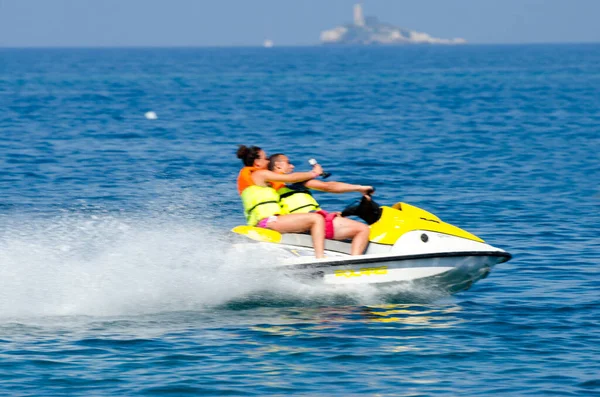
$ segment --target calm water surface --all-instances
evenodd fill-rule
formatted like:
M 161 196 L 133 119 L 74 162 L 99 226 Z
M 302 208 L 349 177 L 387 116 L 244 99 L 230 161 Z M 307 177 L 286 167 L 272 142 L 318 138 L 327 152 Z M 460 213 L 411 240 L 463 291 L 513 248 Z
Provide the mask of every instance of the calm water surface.
M 0 395 L 58 395 L 392 395 L 396 396 L 483 395 L 600 396 L 600 45 L 377 48 L 307 48 L 0 50 Z M 259 145 L 269 152 L 286 151 L 299 170 L 308 169 L 307 159 L 315 156 L 336 180 L 375 185 L 377 202 L 387 205 L 402 201 L 422 207 L 515 255 L 468 291 L 453 296 L 409 286 L 398 287 L 394 299 L 368 287 L 334 289 L 253 274 L 248 265 L 270 258 L 241 256 L 231 249 L 230 228 L 244 222 L 234 183 L 241 163 L 234 156 L 238 144 Z M 319 194 L 324 208 L 341 209 L 356 196 Z M 156 121 L 144 118 L 147 111 L 157 112 Z

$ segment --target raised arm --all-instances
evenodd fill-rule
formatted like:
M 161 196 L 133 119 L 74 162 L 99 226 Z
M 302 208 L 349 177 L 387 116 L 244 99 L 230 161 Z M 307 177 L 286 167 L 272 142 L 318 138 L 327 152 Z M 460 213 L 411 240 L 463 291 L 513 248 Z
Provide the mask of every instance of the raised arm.
M 315 179 L 310 179 L 305 184 L 306 187 L 317 190 L 332 193 L 337 193 L 358 192 L 364 195 L 366 195 L 370 193 L 374 190 L 372 186 L 358 185 L 335 181 L 327 182 Z

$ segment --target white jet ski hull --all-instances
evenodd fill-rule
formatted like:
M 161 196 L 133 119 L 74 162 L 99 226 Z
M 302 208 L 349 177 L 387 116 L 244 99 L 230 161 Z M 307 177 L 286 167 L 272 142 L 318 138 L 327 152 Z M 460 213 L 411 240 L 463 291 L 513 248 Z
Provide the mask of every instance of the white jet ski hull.
M 314 279 L 320 279 L 324 284 L 335 285 L 357 285 L 366 284 L 380 286 L 405 283 L 428 283 L 435 284 L 440 288 L 455 292 L 469 288 L 475 282 L 486 277 L 494 265 L 510 260 L 510 255 L 502 251 L 457 252 L 389 256 L 375 255 L 368 255 L 346 258 L 325 259 L 308 263 L 284 265 L 277 266 L 277 269 L 289 275 Z
M 512 257 L 507 252 L 487 244 L 447 236 L 439 238 L 436 233 L 428 232 L 429 239 L 427 244 L 417 245 L 415 239 L 422 234 L 421 230 L 413 236 L 406 236 L 403 243 L 392 247 L 371 246 L 366 255 L 354 256 L 349 255 L 350 244 L 328 240 L 326 244 L 326 259 L 315 259 L 309 235 L 285 235 L 281 244 L 261 243 L 254 243 L 238 245 L 244 252 L 250 247 L 260 248 L 276 259 L 267 267 L 271 270 L 276 270 L 294 278 L 322 282 L 327 285 L 363 285 L 386 286 L 405 283 L 425 283 L 454 293 L 468 288 L 475 282 L 487 276 L 496 264 L 508 261 Z

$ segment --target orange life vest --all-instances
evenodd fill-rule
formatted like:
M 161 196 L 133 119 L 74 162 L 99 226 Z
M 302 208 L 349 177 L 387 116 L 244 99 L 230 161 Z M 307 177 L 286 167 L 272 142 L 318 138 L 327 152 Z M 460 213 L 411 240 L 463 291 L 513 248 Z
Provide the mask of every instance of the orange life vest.
M 251 174 L 259 168 L 247 166 L 241 169 L 238 178 L 237 183 L 238 193 L 241 195 L 246 188 L 255 184 L 252 178 Z
M 238 190 L 240 194 L 244 208 L 244 212 L 248 225 L 255 226 L 263 219 L 275 215 L 283 213 L 279 204 L 279 196 L 275 190 L 269 186 L 263 187 L 256 184 L 252 179 L 252 172 L 259 170 L 255 167 L 244 167 L 240 172 L 238 178 Z

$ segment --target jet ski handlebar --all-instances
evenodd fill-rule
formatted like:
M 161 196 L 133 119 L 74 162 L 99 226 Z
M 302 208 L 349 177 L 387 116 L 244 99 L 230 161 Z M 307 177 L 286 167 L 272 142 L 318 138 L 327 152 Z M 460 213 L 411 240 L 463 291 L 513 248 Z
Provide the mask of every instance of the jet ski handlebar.
M 367 196 L 363 196 L 360 200 L 353 203 L 348 206 L 342 211 L 341 216 L 343 217 L 352 216 L 356 216 L 364 220 L 368 224 L 370 225 L 376 222 L 381 218 L 382 212 L 381 208 L 371 197 L 375 189 L 372 190 Z

